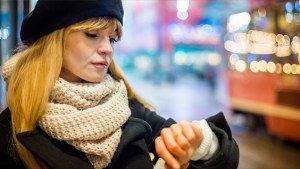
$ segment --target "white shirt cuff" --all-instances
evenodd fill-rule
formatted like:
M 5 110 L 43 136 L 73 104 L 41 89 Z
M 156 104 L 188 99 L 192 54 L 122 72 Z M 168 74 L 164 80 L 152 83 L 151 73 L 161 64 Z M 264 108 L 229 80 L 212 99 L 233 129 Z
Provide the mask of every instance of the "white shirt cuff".
M 204 120 L 197 121 L 193 121 L 193 123 L 199 127 L 202 130 L 203 134 L 203 138 L 202 142 L 198 148 L 193 155 L 191 159 L 192 160 L 196 161 L 197 160 L 207 160 L 211 158 L 219 148 L 219 144 L 218 140 L 216 136 L 211 129 L 208 124 L 206 120 L 202 119 Z

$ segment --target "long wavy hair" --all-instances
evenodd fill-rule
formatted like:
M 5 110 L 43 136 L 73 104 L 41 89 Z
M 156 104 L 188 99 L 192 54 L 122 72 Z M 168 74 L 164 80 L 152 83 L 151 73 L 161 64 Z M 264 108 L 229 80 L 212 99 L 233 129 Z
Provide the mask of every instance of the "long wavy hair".
M 36 169 L 41 168 L 45 168 L 45 165 L 41 162 L 20 143 L 16 138 L 17 133 L 33 130 L 36 128 L 38 120 L 46 110 L 52 88 L 59 77 L 63 64 L 63 59 L 65 47 L 65 40 L 67 35 L 72 31 L 104 29 L 110 26 L 115 26 L 120 40 L 122 33 L 122 26 L 117 19 L 107 18 L 94 18 L 81 22 L 80 22 L 65 28 L 57 30 L 48 35 L 42 37 L 34 43 L 23 50 L 15 54 L 12 59 L 18 58 L 7 84 L 7 100 L 8 106 L 11 112 L 12 136 L 13 147 L 18 155 L 27 167 Z M 153 107 L 137 94 L 132 88 L 126 79 L 123 73 L 115 61 L 111 62 L 108 72 L 117 80 L 122 79 L 125 83 L 127 90 L 129 99 L 137 99 L 148 108 L 153 109 Z

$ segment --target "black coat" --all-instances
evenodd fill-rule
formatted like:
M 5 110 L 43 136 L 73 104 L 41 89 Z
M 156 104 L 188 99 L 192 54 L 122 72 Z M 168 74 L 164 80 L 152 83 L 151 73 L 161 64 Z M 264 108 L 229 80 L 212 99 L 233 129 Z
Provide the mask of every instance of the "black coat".
M 160 116 L 146 108 L 142 104 L 135 100 L 129 101 L 132 114 L 128 121 L 122 126 L 122 132 L 121 141 L 115 153 L 111 162 L 107 168 L 120 169 L 151 169 L 158 158 L 155 151 L 154 139 L 159 135 L 162 128 L 168 127 L 176 122 L 171 119 L 166 120 Z M 47 135 L 44 131 L 39 128 L 35 130 L 18 134 L 17 139 L 28 149 L 45 163 L 49 168 L 56 169 L 92 169 L 93 167 L 83 152 L 80 151 L 63 141 L 59 141 Z M 217 153 L 212 158 L 207 161 L 190 161 L 189 169 L 197 168 L 200 169 L 232 169 L 237 168 L 239 160 L 239 150 L 237 145 L 233 138 L 229 127 L 222 113 L 216 115 L 206 119 L 209 125 L 218 138 L 220 147 Z M 0 115 L 0 166 L 6 169 L 20 169 L 25 168 L 18 158 L 12 158 L 10 150 L 11 131 L 10 124 L 10 112 L 7 107 Z M 150 161 L 149 152 L 153 153 L 155 157 L 153 161 Z

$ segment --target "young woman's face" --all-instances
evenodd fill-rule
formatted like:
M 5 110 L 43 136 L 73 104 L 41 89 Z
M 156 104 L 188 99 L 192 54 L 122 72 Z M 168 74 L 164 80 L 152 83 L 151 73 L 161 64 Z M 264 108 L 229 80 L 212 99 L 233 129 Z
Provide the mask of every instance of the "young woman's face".
M 108 70 L 109 65 L 112 61 L 113 53 L 113 45 L 117 38 L 117 33 L 112 26 L 104 30 L 82 31 L 73 31 L 66 37 L 64 58 L 62 71 L 61 72 L 60 77 L 70 82 L 80 82 L 85 81 L 97 83 L 102 81 Z

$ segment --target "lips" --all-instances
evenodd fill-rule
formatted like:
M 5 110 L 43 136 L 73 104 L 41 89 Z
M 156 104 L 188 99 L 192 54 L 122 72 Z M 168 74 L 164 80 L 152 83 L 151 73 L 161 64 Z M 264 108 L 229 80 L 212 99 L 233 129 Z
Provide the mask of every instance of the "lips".
M 106 61 L 101 61 L 97 62 L 92 62 L 93 65 L 97 67 L 107 67 L 108 66 L 108 62 Z

